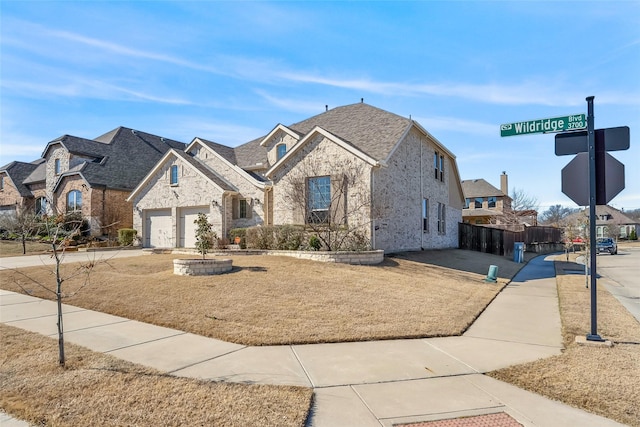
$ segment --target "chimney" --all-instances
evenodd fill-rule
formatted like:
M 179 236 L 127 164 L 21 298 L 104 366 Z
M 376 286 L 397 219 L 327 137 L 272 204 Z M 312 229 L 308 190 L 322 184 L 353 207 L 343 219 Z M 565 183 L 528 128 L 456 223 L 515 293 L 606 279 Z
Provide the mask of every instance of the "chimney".
M 508 177 L 506 173 L 506 171 L 503 171 L 501 176 L 500 177 L 500 189 L 505 195 L 509 196 L 508 189 Z

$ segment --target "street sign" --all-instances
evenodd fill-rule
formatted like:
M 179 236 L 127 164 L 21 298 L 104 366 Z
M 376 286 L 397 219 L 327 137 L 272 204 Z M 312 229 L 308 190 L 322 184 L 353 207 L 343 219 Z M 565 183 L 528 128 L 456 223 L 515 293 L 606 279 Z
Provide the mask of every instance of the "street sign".
M 535 120 L 504 124 L 500 126 L 501 137 L 521 135 L 535 133 L 550 133 L 570 131 L 585 129 L 587 126 L 586 114 L 577 114 L 568 116 Z
M 626 126 L 612 128 L 598 129 L 595 130 L 595 140 L 596 146 L 603 144 L 605 151 L 610 151 L 627 150 L 630 146 L 630 129 Z M 588 151 L 588 135 L 587 131 L 579 131 L 577 132 L 560 133 L 555 135 L 555 154 L 558 156 L 575 154 Z
M 561 186 L 562 193 L 566 195 L 579 206 L 590 206 L 589 170 L 589 157 L 587 152 L 580 152 L 561 170 L 561 177 L 562 181 Z M 596 173 L 596 205 L 606 205 L 618 194 L 625 188 L 624 169 L 624 165 L 608 153 L 601 153 L 605 156 L 597 156 Z

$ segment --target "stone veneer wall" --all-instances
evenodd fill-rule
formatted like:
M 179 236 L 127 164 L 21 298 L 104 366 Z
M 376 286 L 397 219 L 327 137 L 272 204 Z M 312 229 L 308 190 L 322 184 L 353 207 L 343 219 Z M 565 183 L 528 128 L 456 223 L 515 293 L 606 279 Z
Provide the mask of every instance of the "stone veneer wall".
M 395 252 L 407 250 L 454 248 L 458 246 L 458 223 L 462 221 L 462 200 L 452 200 L 452 191 L 450 186 L 456 185 L 452 159 L 439 149 L 424 135 L 413 128 L 399 145 L 388 161 L 387 167 L 382 167 L 374 170 L 373 185 L 376 203 L 386 207 L 383 217 L 376 221 L 376 229 L 374 239 L 374 248 L 384 248 L 386 252 Z M 444 183 L 434 178 L 434 153 L 437 151 L 445 156 Z M 437 226 L 437 207 L 439 202 L 445 204 L 445 233 L 439 233 Z M 429 202 L 429 230 L 425 233 L 422 228 L 422 198 L 427 198 Z M 459 208 L 453 203 L 460 204 Z
M 220 256 L 245 255 L 259 255 L 282 256 L 287 256 L 323 262 L 327 262 L 342 263 L 354 265 L 375 265 L 381 263 L 384 259 L 384 251 L 380 250 L 356 252 L 300 251 L 257 250 L 255 248 L 246 250 L 210 251 L 209 255 Z M 165 254 L 169 253 L 178 254 L 196 254 L 197 250 L 177 249 L 172 250 L 166 249 L 144 249 L 145 253 L 154 254 Z
M 174 269 L 174 274 L 179 275 L 197 276 L 221 274 L 232 270 L 232 260 L 228 259 L 173 259 Z

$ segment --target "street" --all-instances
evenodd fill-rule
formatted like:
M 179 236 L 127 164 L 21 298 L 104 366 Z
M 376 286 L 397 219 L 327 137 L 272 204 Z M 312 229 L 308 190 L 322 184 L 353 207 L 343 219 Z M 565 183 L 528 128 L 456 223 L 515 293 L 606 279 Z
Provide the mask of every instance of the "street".
M 617 255 L 601 254 L 597 256 L 597 273 L 605 279 L 598 282 L 603 283 L 606 287 L 627 309 L 640 323 L 640 247 L 619 247 Z

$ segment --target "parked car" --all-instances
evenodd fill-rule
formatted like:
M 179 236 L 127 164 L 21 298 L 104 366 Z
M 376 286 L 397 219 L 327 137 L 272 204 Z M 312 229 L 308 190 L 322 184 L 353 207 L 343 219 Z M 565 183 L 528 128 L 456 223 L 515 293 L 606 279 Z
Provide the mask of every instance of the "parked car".
M 611 238 L 598 238 L 597 241 L 597 252 L 599 253 L 603 252 L 607 252 L 612 255 L 618 254 L 617 253 L 617 243 Z

